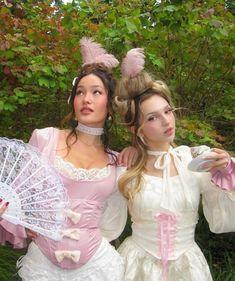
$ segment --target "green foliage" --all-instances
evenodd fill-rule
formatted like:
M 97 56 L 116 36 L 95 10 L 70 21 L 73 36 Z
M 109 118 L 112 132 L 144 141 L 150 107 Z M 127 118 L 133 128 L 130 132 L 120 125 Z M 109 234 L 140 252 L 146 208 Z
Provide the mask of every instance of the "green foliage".
M 202 209 L 202 205 L 200 205 L 199 212 L 199 223 L 197 224 L 195 236 L 197 244 L 198 244 L 206 258 L 209 265 L 213 280 L 216 281 L 223 281 L 225 280 L 230 281 L 234 281 L 235 273 L 235 268 L 234 264 L 235 258 L 235 254 L 234 233 L 215 234 L 210 232 L 208 224 L 203 214 Z
M 8 8 L 1 4 L 0 9 L 0 23 L 1 27 L 0 40 L 0 113 L 4 114 L 8 112 L 13 112 L 17 110 L 19 105 L 26 105 L 32 103 L 37 103 L 43 100 L 49 102 L 58 98 L 58 95 L 62 96 L 67 94 L 70 85 L 71 77 L 71 73 L 75 71 L 71 54 L 73 53 L 71 49 L 68 50 L 65 45 L 67 39 L 70 31 L 64 32 L 60 20 L 61 16 L 57 8 L 48 5 L 53 1 L 43 1 L 35 6 L 29 1 L 25 3 L 17 4 L 17 8 L 22 13 L 16 16 L 14 10 Z
M 200 119 L 196 116 L 192 116 L 185 118 L 181 118 L 177 123 L 177 132 L 175 140 L 176 144 L 183 144 L 191 146 L 202 145 L 204 144 L 213 147 L 221 147 L 221 143 L 225 141 L 225 138 L 223 137 L 215 131 L 213 127 L 207 123 L 203 121 L 198 122 Z
M 233 0 L 226 0 L 225 2 L 225 6 L 227 10 L 228 9 L 235 17 L 235 4 Z
M 155 77 L 165 80 L 170 86 L 177 106 L 188 108 L 190 113 L 196 114 L 203 119 L 207 118 L 209 123 L 214 115 L 217 119 L 234 120 L 233 108 L 234 88 L 234 17 L 225 9 L 223 1 L 209 1 L 205 2 L 189 1 L 162 1 L 158 4 L 154 1 L 135 1 L 133 2 L 122 2 L 102 14 L 102 20 L 97 25 L 99 29 L 98 38 L 102 41 L 106 40 L 113 51 L 122 57 L 131 47 L 144 47 L 147 56 L 146 64 L 150 72 L 154 73 Z M 226 109 L 226 115 L 220 108 Z M 95 1 L 91 1 L 91 5 L 95 5 Z
M 15 1 L 11 7 L 0 5 L 0 73 L 0 114 L 1 120 L 5 120 L 10 127 L 14 126 L 15 119 L 11 118 L 19 109 L 36 104 L 40 105 L 65 101 L 71 86 L 71 82 L 77 71 L 77 67 L 80 63 L 79 41 L 82 36 L 92 36 L 120 59 L 133 47 L 144 47 L 146 56 L 146 68 L 158 79 L 165 80 L 171 88 L 173 98 L 177 106 L 188 108 L 182 120 L 188 119 L 193 113 L 196 124 L 203 120 L 199 128 L 205 126 L 206 139 L 197 137 L 197 133 L 185 133 L 187 126 L 183 120 L 180 131 L 178 139 L 187 143 L 205 140 L 213 145 L 221 142 L 217 139 L 213 143 L 212 138 L 214 134 L 208 132 L 218 130 L 218 135 L 225 135 L 230 149 L 234 150 L 234 129 L 225 130 L 219 126 L 220 122 L 234 123 L 234 43 L 235 39 L 234 18 L 231 12 L 233 5 L 229 2 L 211 0 L 206 2 L 198 1 L 150 1 L 77 1 L 64 5 L 59 1 L 53 6 L 51 1 L 29 1 Z M 44 112 L 51 115 L 45 119 L 56 116 L 56 112 Z
M 115 118 L 116 118 L 115 122 L 115 126 L 112 129 L 111 135 L 111 139 L 110 140 L 112 149 L 116 151 L 120 151 L 124 148 L 131 145 L 132 141 L 132 137 L 130 132 L 121 124 L 121 121 L 119 115 L 116 114 Z
M 20 279 L 17 275 L 16 262 L 24 253 L 25 255 L 26 250 L 20 250 L 12 249 L 12 247 L 11 245 L 7 245 L 5 246 L 1 246 L 0 249 L 0 280 L 3 281 L 20 281 Z
M 190 1 L 173 0 L 157 1 L 121 1 L 75 0 L 66 6 L 60 1 L 55 1 L 57 5 L 52 5 L 52 1 L 17 0 L 7 7 L 1 0 L 0 8 L 0 135 L 22 139 L 27 141 L 33 129 L 48 126 L 58 126 L 61 119 L 68 110 L 66 102 L 71 86 L 71 82 L 76 75 L 81 62 L 79 42 L 82 36 L 91 36 L 121 60 L 129 49 L 135 47 L 144 47 L 146 56 L 146 69 L 158 79 L 165 80 L 170 87 L 176 107 L 188 108 L 181 115 L 178 121 L 176 141 L 177 145 L 183 144 L 194 145 L 205 144 L 218 147 L 222 145 L 231 151 L 235 151 L 234 65 L 235 53 L 234 5 L 232 1 L 213 0 L 205 1 Z M 205 235 L 208 231 L 207 226 L 202 223 L 198 229 L 198 240 L 210 264 L 214 280 L 234 281 L 234 243 L 229 235 Z M 112 148 L 119 150 L 131 143 L 131 134 L 120 123 L 113 129 L 111 137 Z M 13 257 L 8 247 L 0 249 L 4 261 L 9 259 L 10 266 L 0 277 L 10 281 L 14 273 L 9 269 L 14 267 L 9 257 Z M 118 78 L 121 71 L 117 69 L 115 74 Z

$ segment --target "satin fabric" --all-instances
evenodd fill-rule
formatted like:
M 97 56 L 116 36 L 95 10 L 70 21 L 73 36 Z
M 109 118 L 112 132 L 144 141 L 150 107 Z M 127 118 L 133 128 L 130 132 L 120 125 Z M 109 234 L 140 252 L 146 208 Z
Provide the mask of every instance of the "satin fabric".
M 93 181 L 77 181 L 72 179 L 61 173 L 59 174 L 67 190 L 70 201 L 70 207 L 66 212 L 68 217 L 64 228 L 66 233 L 71 229 L 77 229 L 79 232 L 79 237 L 77 240 L 72 237 L 65 235 L 61 241 L 55 241 L 40 235 L 34 241 L 40 250 L 52 263 L 61 268 L 68 269 L 74 269 L 84 266 L 94 255 L 101 244 L 103 235 L 110 241 L 118 237 L 124 228 L 127 216 L 127 208 L 125 199 L 119 193 L 116 185 L 116 181 L 121 169 L 115 166 L 110 165 L 109 174 L 102 179 Z M 51 128 L 35 129 L 30 140 L 30 144 L 36 146 L 53 164 L 56 154 L 56 150 L 59 133 L 58 129 L 50 127 Z M 13 225 L 3 220 L 1 222 L 2 229 L 0 233 L 1 243 L 8 241 L 12 243 L 16 243 L 17 248 L 25 245 L 26 235 L 24 227 Z M 62 259 L 57 256 L 56 251 L 68 253 Z

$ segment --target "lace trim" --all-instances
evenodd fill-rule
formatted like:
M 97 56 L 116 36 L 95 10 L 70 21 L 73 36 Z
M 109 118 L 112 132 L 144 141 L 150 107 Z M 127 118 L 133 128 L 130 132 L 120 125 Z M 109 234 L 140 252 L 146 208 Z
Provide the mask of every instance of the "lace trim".
M 89 169 L 77 168 L 71 163 L 67 161 L 63 160 L 63 158 L 57 155 L 55 157 L 54 166 L 64 175 L 74 180 L 79 181 L 94 181 L 103 179 L 107 177 L 110 173 L 110 166 L 106 166 L 106 167 L 100 169 L 96 168 Z

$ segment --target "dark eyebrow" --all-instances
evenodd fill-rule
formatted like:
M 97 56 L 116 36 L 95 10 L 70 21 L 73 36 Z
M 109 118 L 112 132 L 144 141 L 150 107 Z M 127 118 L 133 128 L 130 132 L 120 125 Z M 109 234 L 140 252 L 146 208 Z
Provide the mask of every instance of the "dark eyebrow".
M 101 89 L 105 88 L 101 85 L 92 85 L 91 88 L 103 88 Z M 79 84 L 77 88 L 86 88 L 84 86 L 80 85 Z

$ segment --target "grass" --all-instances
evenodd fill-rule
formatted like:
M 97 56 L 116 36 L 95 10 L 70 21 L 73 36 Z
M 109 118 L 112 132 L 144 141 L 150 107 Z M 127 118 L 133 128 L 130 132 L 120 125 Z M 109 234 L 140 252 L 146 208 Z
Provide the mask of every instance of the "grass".
M 196 228 L 196 234 L 195 232 L 196 241 L 204 254 L 209 265 L 213 280 L 214 281 L 235 281 L 235 233 L 229 232 L 231 233 L 215 234 L 210 231 L 207 222 L 204 216 L 200 206 L 199 213 L 200 217 L 199 222 Z
M 7 245 L 5 246 L 0 246 L 0 281 L 20 281 L 20 279 L 17 274 L 16 266 L 16 262 L 20 256 L 24 255 L 26 251 L 26 249 L 23 250 L 13 249 L 11 245 Z

